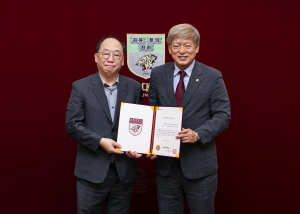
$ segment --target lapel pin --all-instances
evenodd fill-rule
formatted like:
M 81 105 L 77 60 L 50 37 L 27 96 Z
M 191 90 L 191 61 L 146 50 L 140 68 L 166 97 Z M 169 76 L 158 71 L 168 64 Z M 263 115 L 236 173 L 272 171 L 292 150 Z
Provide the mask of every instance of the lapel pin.
M 196 79 L 197 83 L 199 79 Z

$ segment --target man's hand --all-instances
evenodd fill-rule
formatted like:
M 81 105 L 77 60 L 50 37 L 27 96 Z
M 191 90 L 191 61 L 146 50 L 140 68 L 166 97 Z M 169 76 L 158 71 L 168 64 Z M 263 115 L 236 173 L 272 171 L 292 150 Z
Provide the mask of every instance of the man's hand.
M 99 143 L 100 146 L 107 152 L 111 154 L 112 153 L 119 154 L 123 154 L 124 152 L 116 150 L 116 148 L 121 148 L 121 145 L 114 141 L 114 140 L 107 138 L 101 138 L 100 142 Z
M 126 151 L 126 156 L 130 158 L 139 158 L 143 155 L 141 154 L 136 153 L 136 151 L 132 152 L 131 153 L 130 149 L 127 153 Z
M 150 158 L 150 160 L 153 160 L 157 158 L 157 156 L 155 155 L 148 154 L 147 153 L 146 158 Z
M 182 128 L 182 129 L 178 134 L 176 137 L 177 139 L 181 139 L 181 142 L 184 143 L 195 143 L 199 140 L 197 140 L 196 132 L 188 128 L 189 129 L 186 129 Z

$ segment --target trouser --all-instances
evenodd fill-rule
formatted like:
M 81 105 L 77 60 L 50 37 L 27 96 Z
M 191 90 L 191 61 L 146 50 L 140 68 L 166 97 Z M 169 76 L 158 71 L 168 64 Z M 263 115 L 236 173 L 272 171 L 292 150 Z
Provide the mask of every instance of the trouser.
M 107 176 L 103 182 L 99 184 L 94 183 L 78 178 L 77 179 L 77 214 L 102 214 L 103 206 L 105 202 L 105 214 L 130 214 L 130 208 L 132 192 L 132 186 L 130 182 L 125 184 L 120 181 L 115 164 L 110 164 Z
M 183 174 L 181 168 L 179 159 L 174 159 L 172 165 L 170 173 L 166 176 L 162 176 L 157 173 L 156 174 L 157 194 L 158 200 L 159 214 L 182 214 L 184 209 L 184 202 L 185 196 L 189 206 L 190 214 L 214 214 L 214 202 L 217 189 L 217 173 L 202 178 L 196 179 L 187 179 Z

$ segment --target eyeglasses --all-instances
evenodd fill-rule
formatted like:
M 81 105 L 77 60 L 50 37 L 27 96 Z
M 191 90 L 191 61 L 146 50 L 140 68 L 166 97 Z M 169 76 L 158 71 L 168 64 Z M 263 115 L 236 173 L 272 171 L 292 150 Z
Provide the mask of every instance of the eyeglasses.
M 101 52 L 103 53 L 99 53 L 97 54 L 101 54 L 104 59 L 108 59 L 110 57 L 111 53 L 109 52 Z M 121 58 L 123 55 L 119 53 L 112 53 L 113 55 L 113 59 L 117 60 L 121 59 Z
M 171 46 L 171 47 L 174 51 L 178 51 L 182 48 L 180 47 L 183 47 L 183 49 L 188 51 L 189 50 L 194 46 L 188 44 L 184 45 L 180 45 L 176 44 L 174 45 Z

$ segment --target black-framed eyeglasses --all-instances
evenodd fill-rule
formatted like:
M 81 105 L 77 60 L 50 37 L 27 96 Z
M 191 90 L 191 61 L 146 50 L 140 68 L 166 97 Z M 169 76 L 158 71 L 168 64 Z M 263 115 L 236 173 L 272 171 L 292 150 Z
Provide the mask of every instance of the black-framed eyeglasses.
M 121 58 L 123 55 L 120 53 L 113 53 L 107 52 L 103 51 L 105 52 L 99 53 L 97 54 L 101 54 L 104 59 L 108 59 L 109 58 L 111 54 L 113 54 L 113 58 L 116 60 L 122 59 Z

